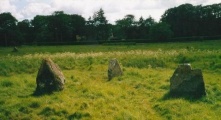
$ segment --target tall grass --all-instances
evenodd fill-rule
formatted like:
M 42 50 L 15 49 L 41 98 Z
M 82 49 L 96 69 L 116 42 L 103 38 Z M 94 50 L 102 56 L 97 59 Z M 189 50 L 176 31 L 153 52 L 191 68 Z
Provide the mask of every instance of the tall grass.
M 18 53 L 11 53 L 8 48 L 1 48 L 0 51 L 6 50 L 6 53 L 1 54 L 0 63 L 0 119 L 26 119 L 82 119 L 136 119 L 142 120 L 151 119 L 197 119 L 201 118 L 206 119 L 219 119 L 221 108 L 221 88 L 220 75 L 221 51 L 218 41 L 210 42 L 188 43 L 178 43 L 150 44 L 130 46 L 73 46 L 61 47 L 62 49 L 58 50 L 57 47 L 21 47 Z M 183 98 L 171 98 L 167 96 L 169 89 L 169 80 L 178 64 L 187 62 L 191 63 L 194 68 L 201 68 L 203 71 L 203 76 L 205 81 L 207 96 L 199 99 Z M 36 86 L 35 80 L 42 58 L 46 57 L 49 57 L 60 66 L 66 78 L 65 90 L 60 92 L 56 92 L 50 95 L 32 96 Z M 108 63 L 110 58 L 117 58 L 123 68 L 124 76 L 117 77 L 108 82 L 107 71 Z M 199 44 L 202 46 L 197 46 Z
M 1 65 L 0 71 L 0 75 L 7 76 L 19 73 L 33 73 L 37 71 L 42 59 L 48 57 L 52 58 L 63 69 L 69 70 L 69 69 L 89 67 L 93 64 L 99 65 L 100 64 L 107 64 L 109 59 L 114 57 L 120 60 L 125 67 L 149 68 L 150 67 L 155 68 L 159 67 L 164 68 L 174 68 L 177 64 L 186 63 L 191 63 L 197 67 L 204 69 L 217 70 L 221 68 L 220 60 L 221 58 L 220 53 L 221 55 L 221 50 L 206 50 L 194 49 L 190 50 L 186 49 L 181 49 L 173 50 L 175 49 L 167 50 L 162 50 L 160 49 L 155 51 L 153 50 L 133 50 L 122 52 L 124 51 L 102 52 L 76 53 L 69 52 L 49 54 L 41 54 L 39 53 L 23 55 L 22 56 L 8 55 L 1 59 L 0 65 Z

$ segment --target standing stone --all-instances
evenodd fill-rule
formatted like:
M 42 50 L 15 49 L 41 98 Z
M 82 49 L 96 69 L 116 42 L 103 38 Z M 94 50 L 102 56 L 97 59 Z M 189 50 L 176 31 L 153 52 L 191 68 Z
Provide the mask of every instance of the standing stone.
M 206 95 L 205 88 L 205 86 L 203 78 L 202 71 L 199 69 L 192 69 L 190 64 L 181 64 L 183 65 L 179 65 L 177 69 L 175 71 L 173 75 L 170 79 L 170 94 L 173 96 L 178 96 L 176 97 L 185 96 L 200 97 Z
M 65 81 L 65 78 L 59 67 L 49 58 L 45 58 L 47 59 L 43 59 L 41 66 L 38 72 L 37 78 L 36 79 L 37 87 L 35 93 L 35 94 L 39 94 L 50 93 L 54 91 L 59 91 L 63 90 Z
M 16 47 L 14 47 L 12 51 L 13 52 L 18 52 L 18 48 Z
M 124 73 L 123 72 L 116 58 L 113 58 L 115 59 L 111 59 L 109 62 L 108 71 L 108 80 L 111 80 L 113 77 L 120 76 Z

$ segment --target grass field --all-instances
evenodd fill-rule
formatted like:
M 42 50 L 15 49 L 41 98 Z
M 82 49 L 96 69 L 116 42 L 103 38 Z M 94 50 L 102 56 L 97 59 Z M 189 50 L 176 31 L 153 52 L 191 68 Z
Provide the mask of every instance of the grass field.
M 148 44 L 126 45 L 117 45 L 113 46 L 103 45 L 73 46 L 23 46 L 18 48 L 19 52 L 15 53 L 11 52 L 13 48 L 0 48 L 0 119 L 5 120 L 36 120 L 87 119 L 134 120 L 165 120 L 176 119 L 180 120 L 201 119 L 208 120 L 212 119 L 216 120 L 220 119 L 221 109 L 221 41 L 204 41 L 202 42 L 174 43 L 158 43 Z M 168 96 L 169 88 L 169 80 L 178 64 L 181 63 L 191 63 L 192 67 L 202 69 L 207 95 L 199 99 L 185 98 L 171 98 Z M 32 95 L 36 87 L 36 77 L 42 58 L 50 57 L 53 61 L 59 65 L 66 78 L 65 90 L 48 95 L 36 96 Z M 107 73 L 108 63 L 111 58 L 117 58 L 121 65 L 124 73 L 122 77 L 117 77 L 110 81 L 108 81 Z

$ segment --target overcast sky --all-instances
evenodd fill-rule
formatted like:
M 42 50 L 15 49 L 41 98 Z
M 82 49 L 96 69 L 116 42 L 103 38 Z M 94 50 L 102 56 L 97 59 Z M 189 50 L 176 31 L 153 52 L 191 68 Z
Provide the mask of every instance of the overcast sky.
M 34 16 L 39 15 L 49 15 L 53 13 L 55 11 L 64 11 L 65 13 L 72 14 L 77 14 L 81 15 L 86 19 L 90 18 L 89 17 L 89 16 L 93 16 L 93 13 L 97 11 L 101 8 L 103 8 L 105 15 L 107 19 L 110 23 L 114 23 L 115 20 L 121 19 L 128 14 L 134 14 L 137 20 L 141 15 L 144 18 L 151 16 L 157 21 L 158 21 L 163 13 L 169 8 L 175 7 L 185 3 L 190 3 L 194 5 L 207 5 L 217 3 L 221 3 L 221 0 L 0 0 L 0 13 L 7 12 L 11 12 L 13 16 L 17 18 L 20 21 L 26 19 L 33 19 Z

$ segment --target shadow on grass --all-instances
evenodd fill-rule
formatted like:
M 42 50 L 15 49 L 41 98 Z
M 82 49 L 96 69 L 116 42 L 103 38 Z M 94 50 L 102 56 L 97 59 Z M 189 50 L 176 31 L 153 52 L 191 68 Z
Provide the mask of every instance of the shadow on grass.
M 204 98 L 205 98 L 206 95 L 198 96 L 198 95 L 184 94 L 172 94 L 169 92 L 167 92 L 161 99 L 161 100 L 165 100 L 180 99 L 184 99 L 190 102 L 195 102 L 200 101 Z
M 33 91 L 35 92 L 23 95 L 18 95 L 18 98 L 22 98 L 35 97 L 39 97 L 45 95 L 51 95 L 54 93 L 52 92 L 45 92 Z
M 53 91 L 39 90 L 35 90 L 31 95 L 31 96 L 38 97 L 45 95 L 49 95 L 53 94 Z
M 18 95 L 18 98 L 27 98 L 31 96 L 33 96 L 33 92 L 32 94 L 24 95 Z

